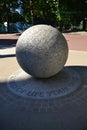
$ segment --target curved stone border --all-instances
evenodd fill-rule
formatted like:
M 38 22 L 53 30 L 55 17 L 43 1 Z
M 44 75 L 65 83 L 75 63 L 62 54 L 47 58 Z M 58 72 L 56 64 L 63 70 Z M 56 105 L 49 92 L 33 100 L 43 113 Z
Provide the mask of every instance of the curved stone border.
M 8 78 L 7 86 L 9 90 L 18 95 L 24 97 L 31 99 L 51 99 L 59 97 L 64 96 L 73 92 L 79 88 L 81 83 L 81 80 L 79 74 L 74 70 L 70 68 L 66 67 L 64 67 L 64 69 L 59 73 L 55 76 L 47 79 L 38 79 L 34 78 L 23 71 L 21 70 L 19 70 L 13 74 Z

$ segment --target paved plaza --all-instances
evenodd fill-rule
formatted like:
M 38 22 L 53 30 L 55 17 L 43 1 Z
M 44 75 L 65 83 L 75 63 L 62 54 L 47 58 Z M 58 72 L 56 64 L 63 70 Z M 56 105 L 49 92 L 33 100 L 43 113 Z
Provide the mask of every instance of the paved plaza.
M 20 68 L 16 60 L 15 53 L 15 48 L 16 42 L 19 36 L 19 34 L 1 34 L 0 37 L 0 73 L 1 71 L 0 80 L 1 82 L 6 80 L 8 77 L 10 75 L 15 71 L 19 69 Z M 87 66 L 87 32 L 78 32 L 76 33 L 65 33 L 64 35 L 68 43 L 69 50 L 69 54 L 68 59 L 66 65 L 71 66 Z
M 35 100 L 24 98 L 13 93 L 7 88 L 7 81 L 9 76 L 15 72 L 20 69 L 20 67 L 17 62 L 16 58 L 15 49 L 16 42 L 19 36 L 19 34 L 0 34 L 0 90 L 0 130 L 87 130 L 87 32 L 77 32 L 73 33 L 65 33 L 63 34 L 65 37 L 68 43 L 69 51 L 68 59 L 65 66 L 67 66 L 75 70 L 80 74 L 81 78 L 81 84 L 82 88 L 78 89 L 80 90 L 75 92 L 67 96 L 58 99 L 46 100 Z

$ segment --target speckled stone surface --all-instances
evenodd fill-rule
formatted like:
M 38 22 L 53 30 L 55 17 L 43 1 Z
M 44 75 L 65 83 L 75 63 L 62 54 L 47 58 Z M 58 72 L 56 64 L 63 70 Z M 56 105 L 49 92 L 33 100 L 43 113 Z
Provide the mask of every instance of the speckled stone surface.
M 17 42 L 16 49 L 16 54 L 17 60 L 19 64 L 22 68 L 24 70 L 31 75 L 35 77 L 44 78 L 50 77 L 58 73 L 63 67 L 66 62 L 68 55 L 68 48 L 67 43 L 63 35 L 55 28 L 51 26 L 45 25 L 35 25 L 37 26 L 33 26 L 25 31 L 19 38 Z

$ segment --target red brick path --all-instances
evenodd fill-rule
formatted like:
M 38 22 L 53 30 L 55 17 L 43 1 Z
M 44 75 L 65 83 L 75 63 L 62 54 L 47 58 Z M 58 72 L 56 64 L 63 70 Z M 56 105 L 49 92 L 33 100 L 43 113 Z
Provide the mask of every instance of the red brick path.
M 66 33 L 64 35 L 68 43 L 68 45 L 70 50 L 74 50 L 87 51 L 87 32 L 83 34 L 78 33 L 74 34 Z M 15 34 L 0 34 L 0 45 L 9 45 L 16 44 L 16 42 L 19 36 Z
M 81 34 L 83 35 L 79 34 L 64 34 L 65 37 L 68 43 L 69 49 L 72 50 L 86 51 L 87 51 L 87 34 Z

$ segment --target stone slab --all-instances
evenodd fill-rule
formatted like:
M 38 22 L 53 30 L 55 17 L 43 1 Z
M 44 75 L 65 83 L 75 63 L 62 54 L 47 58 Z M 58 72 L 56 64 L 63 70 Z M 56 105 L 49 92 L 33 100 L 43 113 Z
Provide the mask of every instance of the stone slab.
M 86 130 L 87 128 L 87 68 L 85 65 L 84 67 L 80 66 L 71 66 L 70 69 L 72 69 L 78 73 L 80 75 L 81 79 L 80 88 L 70 94 L 59 98 L 45 99 L 36 99 L 26 98 L 13 93 L 14 92 L 10 91 L 5 83 L 5 82 L 0 85 L 0 129 L 3 130 L 15 129 L 18 130 L 42 130 L 65 130 Z
M 26 98 L 13 93 L 7 88 L 7 80 L 10 75 L 19 69 L 20 69 L 19 65 L 18 65 L 15 57 L 9 57 L 0 58 L 0 129 L 3 130 L 11 130 L 9 129 L 16 130 L 36 130 L 37 127 L 37 130 L 78 130 L 87 130 L 87 60 L 83 60 L 86 59 L 87 59 L 87 52 L 77 51 L 70 51 L 69 54 L 68 60 L 66 64 L 66 65 L 71 67 L 71 69 L 74 69 L 81 77 L 81 87 L 72 93 L 66 96 L 58 98 L 54 99 L 56 98 L 46 100 L 44 99 L 36 99 L 38 100 Z M 6 50 L 6 54 L 9 54 L 8 50 L 7 52 Z

